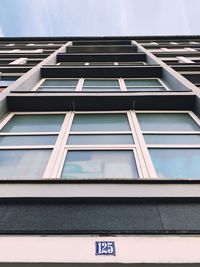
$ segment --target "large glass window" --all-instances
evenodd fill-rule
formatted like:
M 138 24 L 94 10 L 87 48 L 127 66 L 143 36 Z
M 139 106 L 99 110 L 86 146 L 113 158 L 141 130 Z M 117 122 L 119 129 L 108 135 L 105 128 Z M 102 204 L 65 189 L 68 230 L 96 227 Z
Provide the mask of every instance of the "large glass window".
M 0 124 L 0 180 L 4 179 L 19 180 L 44 179 L 87 180 L 127 180 L 144 178 L 163 179 L 200 179 L 200 121 L 191 111 L 135 111 L 80 112 L 40 112 L 10 113 Z
M 126 112 L 120 113 L 100 113 L 75 113 L 74 117 L 66 144 L 65 150 L 63 155 L 64 159 L 64 163 L 60 169 L 59 176 L 63 179 L 99 179 L 103 180 L 108 179 L 138 179 L 141 175 L 137 161 L 138 156 L 137 152 L 137 148 L 135 144 L 134 134 L 131 129 L 130 122 Z

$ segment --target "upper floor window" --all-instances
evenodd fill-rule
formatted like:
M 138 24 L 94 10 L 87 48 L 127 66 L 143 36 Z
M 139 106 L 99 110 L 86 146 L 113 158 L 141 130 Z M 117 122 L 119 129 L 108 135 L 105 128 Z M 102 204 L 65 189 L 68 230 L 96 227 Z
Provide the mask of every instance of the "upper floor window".
M 170 90 L 166 84 L 162 80 L 158 78 L 129 78 L 125 79 L 119 78 L 121 79 L 110 78 L 112 79 L 106 78 L 105 79 L 99 78 L 88 78 L 82 79 L 84 78 L 76 79 L 56 79 L 50 78 L 52 79 L 42 79 L 33 89 L 34 92 L 36 90 L 46 92 L 72 92 L 74 91 L 79 92 L 83 91 L 84 92 L 129 92 L 133 91 L 137 92 L 146 91 L 166 91 Z

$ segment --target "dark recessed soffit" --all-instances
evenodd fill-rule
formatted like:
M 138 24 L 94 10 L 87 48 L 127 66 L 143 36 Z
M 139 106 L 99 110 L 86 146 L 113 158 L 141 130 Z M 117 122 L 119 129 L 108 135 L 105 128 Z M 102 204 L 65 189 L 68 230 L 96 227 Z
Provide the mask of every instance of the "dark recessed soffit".
M 104 62 L 124 62 L 129 61 L 127 62 L 142 61 L 146 61 L 146 54 L 142 53 L 132 53 L 112 54 L 108 53 L 96 54 L 97 53 L 84 54 L 80 53 L 74 54 L 61 53 L 57 55 L 57 61 L 60 62 L 64 62 L 66 61 L 71 62 L 75 61 L 76 62 L 91 62 L 95 61 Z
M 162 68 L 159 66 L 132 66 L 126 67 L 122 66 L 118 67 L 89 67 L 85 66 L 84 68 L 82 67 L 72 67 L 62 66 L 56 65 L 58 66 L 47 65 L 49 66 L 43 66 L 41 69 L 41 77 L 44 78 L 76 78 L 80 77 L 91 78 L 121 78 L 125 77 L 130 78 L 141 78 L 156 77 L 161 78 L 162 76 Z

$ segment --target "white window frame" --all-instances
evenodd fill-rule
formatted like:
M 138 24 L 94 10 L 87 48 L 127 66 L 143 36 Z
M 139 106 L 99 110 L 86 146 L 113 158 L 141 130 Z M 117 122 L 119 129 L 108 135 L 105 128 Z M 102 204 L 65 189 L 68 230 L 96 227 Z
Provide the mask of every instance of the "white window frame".
M 60 146 L 60 150 L 57 150 L 52 156 L 52 160 L 57 159 L 53 167 L 49 172 L 45 173 L 45 177 L 48 178 L 50 174 L 52 179 L 60 179 L 61 174 L 67 153 L 67 151 L 74 150 L 76 151 L 83 150 L 133 150 L 134 156 L 139 177 L 138 179 L 149 178 L 148 174 L 142 153 L 141 148 L 137 140 L 137 136 L 134 129 L 132 120 L 132 116 L 131 112 L 127 111 L 107 111 L 103 112 L 71 112 L 65 122 L 65 123 L 62 141 Z M 118 131 L 98 131 L 90 132 L 92 131 L 84 132 L 76 132 L 70 131 L 73 121 L 74 116 L 77 114 L 127 114 L 127 117 L 131 131 L 122 131 L 124 132 Z M 77 134 L 77 133 L 81 135 L 90 134 L 127 134 L 131 134 L 133 138 L 134 142 L 133 144 L 129 144 L 121 145 L 123 144 L 109 145 L 70 145 L 66 143 L 70 135 Z M 53 162 L 48 165 L 52 166 Z
M 50 157 L 42 178 L 45 179 L 60 179 L 60 175 L 62 171 L 67 151 L 92 150 L 129 150 L 133 151 L 139 178 L 135 179 L 159 179 L 154 168 L 148 149 L 151 148 L 195 148 L 199 149 L 200 145 L 196 144 L 145 144 L 144 134 L 184 134 L 188 135 L 199 134 L 200 136 L 200 131 L 145 131 L 141 130 L 137 117 L 137 114 L 145 113 L 150 114 L 162 113 L 165 114 L 188 114 L 200 127 L 200 120 L 192 111 L 186 110 L 179 111 L 175 110 L 169 111 L 163 110 L 159 111 L 155 110 L 149 111 L 137 111 L 131 110 L 129 111 L 102 111 L 94 112 L 90 111 L 78 112 L 13 112 L 8 114 L 0 124 L 0 130 L 11 120 L 14 115 L 36 115 L 45 114 L 50 115 L 59 114 L 64 115 L 63 122 L 59 131 L 53 132 L 0 132 L 0 136 L 39 136 L 56 135 L 57 139 L 54 145 L 36 145 L 0 146 L 0 150 L 25 149 L 33 150 L 34 149 L 52 149 Z M 126 114 L 130 126 L 130 130 L 126 131 L 90 131 L 86 132 L 84 131 L 80 132 L 70 131 L 75 114 L 109 114 Z M 77 145 L 71 145 L 66 143 L 70 135 L 74 135 L 76 134 L 82 135 L 91 134 L 128 134 L 132 135 L 134 141 L 133 144 L 111 144 L 107 145 L 103 144 Z
M 147 150 L 150 158 L 149 158 L 152 164 L 153 165 L 152 158 L 151 160 L 150 154 L 148 150 L 152 148 L 164 149 L 167 148 L 175 148 L 179 149 L 184 148 L 191 148 L 200 149 L 200 144 L 173 144 L 147 144 L 145 141 L 145 137 L 144 139 L 145 134 L 154 135 L 174 135 L 172 134 L 181 135 L 200 135 L 200 131 L 145 131 L 141 129 L 141 130 L 137 132 L 142 133 L 141 139 L 142 137 L 144 141 L 140 141 L 143 143 L 143 147 L 146 147 Z M 200 127 L 200 120 L 193 112 L 188 110 L 176 111 L 177 110 L 169 111 L 162 110 L 160 111 L 155 110 L 151 111 L 136 111 L 135 113 L 137 117 L 137 114 L 188 114 L 199 127 Z M 156 173 L 156 177 L 159 179 L 163 179 L 164 178 L 159 178 Z M 153 166 L 154 169 L 155 171 L 155 169 Z

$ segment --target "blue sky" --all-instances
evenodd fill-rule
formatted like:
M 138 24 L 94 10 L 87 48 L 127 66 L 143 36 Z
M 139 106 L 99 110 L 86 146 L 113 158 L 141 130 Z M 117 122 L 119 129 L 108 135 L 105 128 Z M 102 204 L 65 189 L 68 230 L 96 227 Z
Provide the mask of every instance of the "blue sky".
M 200 34 L 200 0 L 0 0 L 0 36 L 87 36 L 142 35 L 173 35 Z

